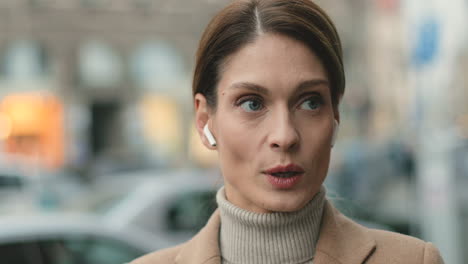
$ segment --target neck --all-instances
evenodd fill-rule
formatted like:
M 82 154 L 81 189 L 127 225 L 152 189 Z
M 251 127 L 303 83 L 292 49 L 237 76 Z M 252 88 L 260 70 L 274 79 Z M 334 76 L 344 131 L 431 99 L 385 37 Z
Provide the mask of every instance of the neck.
M 222 258 L 225 263 L 241 263 L 245 264 L 252 263 L 303 263 L 313 259 L 316 243 L 318 239 L 321 219 L 325 200 L 325 190 L 323 187 L 308 204 L 298 211 L 289 213 L 275 213 L 261 214 L 248 211 L 239 208 L 227 201 L 223 187 L 219 190 L 216 197 L 220 209 L 221 219 L 220 242 Z

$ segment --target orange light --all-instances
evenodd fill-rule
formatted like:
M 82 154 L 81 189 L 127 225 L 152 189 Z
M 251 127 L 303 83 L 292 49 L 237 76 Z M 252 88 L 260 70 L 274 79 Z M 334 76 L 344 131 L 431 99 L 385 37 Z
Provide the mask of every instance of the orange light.
M 51 168 L 58 168 L 63 164 L 64 154 L 63 106 L 59 99 L 52 94 L 37 92 L 30 92 L 28 93 L 22 93 L 12 94 L 5 97 L 0 102 L 0 112 L 4 114 L 0 119 L 0 139 L 4 138 L 5 142 L 4 147 L 6 152 L 14 154 L 21 154 L 27 156 L 33 156 L 40 159 L 44 166 Z
M 39 94 L 28 94 L 16 94 L 5 97 L 1 104 L 2 109 L 10 118 L 12 125 L 12 134 L 34 134 L 42 131 L 44 118 L 47 116 L 47 111 L 48 105 L 46 99 Z
M 156 95 L 147 95 L 141 102 L 140 109 L 142 114 L 144 131 L 148 139 L 160 149 L 163 150 L 165 155 L 176 155 L 180 151 L 182 139 L 180 115 L 178 107 L 175 101 L 168 97 Z
M 8 138 L 11 134 L 12 126 L 11 119 L 8 115 L 4 113 L 0 113 L 0 140 L 4 140 Z

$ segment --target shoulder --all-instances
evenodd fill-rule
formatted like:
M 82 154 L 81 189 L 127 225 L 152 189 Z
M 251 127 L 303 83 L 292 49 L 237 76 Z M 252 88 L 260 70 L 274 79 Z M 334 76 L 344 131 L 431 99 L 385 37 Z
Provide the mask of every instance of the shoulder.
M 431 243 L 409 236 L 397 233 L 382 230 L 368 229 L 368 231 L 376 241 L 376 246 L 374 251 L 373 258 L 385 260 L 391 259 L 398 263 L 413 263 L 436 264 L 442 264 L 443 261 L 437 248 Z
M 169 248 L 160 250 L 147 254 L 136 259 L 129 263 L 130 264 L 146 264 L 167 263 L 175 263 L 175 260 L 181 249 L 183 245 L 183 244 Z
M 443 261 L 437 249 L 430 243 L 425 242 L 419 239 L 398 233 L 368 228 L 350 219 L 341 213 L 328 202 L 325 208 L 322 223 L 321 231 L 317 247 L 317 251 L 322 258 L 326 260 L 335 260 L 336 263 L 359 263 L 374 264 L 393 263 L 443 264 Z M 325 260 L 320 263 L 328 263 Z
M 169 264 L 174 263 L 219 263 L 220 256 L 220 252 L 218 244 L 220 221 L 219 211 L 217 209 L 210 218 L 205 226 L 194 236 L 188 241 L 179 245 L 174 247 L 153 252 L 138 258 L 129 264 L 148 264 L 165 263 Z

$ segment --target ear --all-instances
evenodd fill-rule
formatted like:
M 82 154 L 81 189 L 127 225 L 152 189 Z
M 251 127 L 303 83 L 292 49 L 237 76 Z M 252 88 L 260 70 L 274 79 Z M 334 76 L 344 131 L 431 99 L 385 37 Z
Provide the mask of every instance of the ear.
M 212 130 L 210 126 L 210 122 L 211 116 L 207 103 L 206 97 L 202 94 L 201 93 L 197 93 L 194 98 L 195 112 L 195 125 L 198 133 L 203 144 L 206 148 L 213 150 L 217 148 L 213 146 L 212 146 L 206 137 L 203 130 L 204 130 L 205 125 L 208 124 L 210 130 Z
M 338 123 L 339 125 L 340 121 L 340 114 L 337 106 L 336 109 L 334 111 L 334 118 Z
M 338 102 L 333 106 L 334 118 L 339 124 L 340 122 L 340 115 L 339 106 L 342 100 L 343 94 L 341 94 L 340 96 L 339 94 Z
M 331 143 L 331 144 L 332 149 L 335 144 L 337 137 L 339 129 L 340 119 L 340 117 L 339 106 L 337 105 L 333 107 L 334 116 L 333 127 L 333 131 Z
M 340 122 L 340 117 L 339 104 L 341 100 L 341 96 L 340 99 L 337 104 L 333 106 L 333 110 L 334 120 L 336 120 L 339 124 Z

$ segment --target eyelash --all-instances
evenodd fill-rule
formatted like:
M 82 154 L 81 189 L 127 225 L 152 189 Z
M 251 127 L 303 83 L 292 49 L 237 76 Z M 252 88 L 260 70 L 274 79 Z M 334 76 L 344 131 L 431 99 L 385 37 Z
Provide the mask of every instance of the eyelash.
M 258 96 L 254 96 L 250 95 L 252 96 L 246 96 L 241 98 L 237 101 L 235 105 L 238 107 L 240 107 L 245 103 L 250 101 L 254 101 L 259 103 L 261 104 L 261 108 L 260 110 L 264 108 L 264 102 L 262 98 Z
M 302 101 L 299 105 L 301 105 L 308 101 L 314 101 L 314 103 L 318 104 L 318 107 L 320 107 L 324 104 L 324 100 L 323 99 L 320 95 L 316 94 L 314 94 L 307 97 L 307 98 Z M 312 111 L 316 109 L 311 110 Z
M 251 96 L 245 96 L 236 101 L 235 106 L 240 107 L 245 103 L 249 101 L 253 101 L 257 102 L 261 104 L 261 108 L 257 111 L 250 111 L 253 112 L 257 112 L 262 109 L 264 108 L 264 101 L 261 97 L 253 95 L 249 95 Z M 306 94 L 299 96 L 302 97 L 306 97 L 305 99 L 301 101 L 298 105 L 300 106 L 306 102 L 309 101 L 313 101 L 318 104 L 318 108 L 322 106 L 324 103 L 324 101 L 321 95 L 316 93 L 312 93 L 314 94 Z M 314 111 L 317 109 L 310 109 L 312 110 L 307 110 L 310 111 Z

